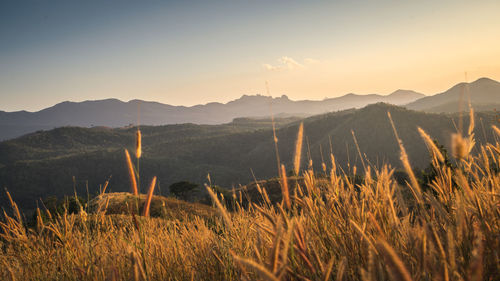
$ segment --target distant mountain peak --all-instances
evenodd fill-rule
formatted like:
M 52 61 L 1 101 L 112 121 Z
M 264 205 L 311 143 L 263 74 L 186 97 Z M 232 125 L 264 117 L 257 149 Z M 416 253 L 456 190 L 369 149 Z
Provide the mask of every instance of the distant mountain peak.
M 250 95 L 244 94 L 239 98 L 235 100 L 230 101 L 225 104 L 230 104 L 246 102 L 269 102 L 270 100 L 281 101 L 291 101 L 288 96 L 283 94 L 279 97 L 272 98 L 274 97 L 270 96 L 267 96 L 259 94 L 254 95 Z
M 489 83 L 494 84 L 500 84 L 500 82 L 497 81 L 486 77 L 482 77 L 470 83 L 471 84 L 482 84 L 486 83 L 491 84 Z
M 500 102 L 500 83 L 492 79 L 483 77 L 469 83 L 462 82 L 455 85 L 446 91 L 438 94 L 420 99 L 407 105 L 407 108 L 417 110 L 422 110 L 430 112 L 457 112 L 460 108 L 459 104 L 465 100 L 469 100 L 474 108 L 480 108 L 483 110 L 493 110 Z
M 483 77 L 479 78 L 473 82 L 491 81 L 495 82 L 499 83 L 498 82 L 490 78 L 486 77 Z
M 363 110 L 381 110 L 385 112 L 385 113 L 390 109 L 398 109 L 402 108 L 396 105 L 390 104 L 383 102 L 378 102 L 376 103 L 370 104 L 360 109 Z
M 412 90 L 399 89 L 389 94 L 388 97 L 403 96 L 421 97 L 424 97 L 425 95 Z
M 398 89 L 393 92 L 388 95 L 390 95 L 405 94 L 411 92 L 415 92 L 411 90 L 399 89 Z
M 258 94 L 254 95 L 249 95 L 245 94 L 241 96 L 242 97 L 230 101 L 224 104 L 228 105 L 235 104 L 239 104 L 249 102 L 253 103 L 258 102 L 265 102 L 273 98 L 271 97 Z

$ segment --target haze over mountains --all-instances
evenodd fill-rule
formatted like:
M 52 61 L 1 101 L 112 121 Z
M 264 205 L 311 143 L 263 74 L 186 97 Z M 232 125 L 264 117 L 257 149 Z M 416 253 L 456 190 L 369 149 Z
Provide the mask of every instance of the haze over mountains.
M 63 126 L 76 126 L 87 127 L 98 126 L 121 127 L 137 123 L 138 109 L 140 105 L 140 123 L 144 125 L 159 125 L 189 123 L 200 124 L 220 124 L 227 123 L 238 117 L 257 117 L 270 116 L 271 111 L 277 116 L 307 116 L 352 108 L 360 108 L 370 104 L 381 102 L 397 105 L 404 105 L 411 109 L 433 112 L 457 112 L 460 99 L 467 101 L 469 95 L 472 105 L 478 110 L 491 110 L 500 106 L 500 83 L 487 78 L 482 78 L 471 83 L 461 83 L 454 86 L 445 92 L 427 97 L 422 94 L 408 90 L 398 90 L 388 95 L 371 94 L 367 95 L 348 94 L 337 98 L 330 98 L 319 101 L 304 100 L 296 101 L 290 100 L 286 95 L 276 98 L 259 95 L 245 95 L 238 99 L 225 104 L 216 102 L 188 107 L 184 106 L 175 106 L 154 102 L 135 100 L 124 102 L 117 99 L 77 102 L 64 102 L 37 112 L 20 111 L 16 112 L 6 112 L 0 111 L 0 140 L 10 139 L 39 130 L 45 130 Z
M 377 102 L 384 102 L 397 105 L 405 104 L 423 97 L 423 95 L 412 91 L 399 90 L 389 95 L 385 96 L 375 94 L 367 95 L 348 94 L 342 97 L 326 99 L 321 101 L 311 101 L 307 100 L 297 101 L 290 100 L 286 95 L 276 98 L 259 95 L 245 95 L 238 99 L 224 104 L 215 102 L 191 107 L 181 106 L 175 106 L 154 102 L 135 100 L 124 102 L 117 99 L 109 99 L 93 101 L 75 102 L 64 102 L 37 112 L 0 112 L 0 140 L 12 138 L 31 132 L 65 126 L 75 126 L 88 127 L 97 126 L 120 127 L 137 123 L 138 109 L 140 105 L 140 123 L 144 125 L 160 125 L 185 123 L 206 124 L 220 124 L 227 123 L 238 117 L 257 117 L 270 116 L 272 103 L 272 112 L 278 116 L 307 116 L 350 108 L 358 108 Z

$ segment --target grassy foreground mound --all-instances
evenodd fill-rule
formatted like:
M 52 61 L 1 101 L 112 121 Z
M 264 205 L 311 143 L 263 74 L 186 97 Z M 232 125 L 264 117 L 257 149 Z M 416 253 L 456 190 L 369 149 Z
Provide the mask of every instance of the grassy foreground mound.
M 301 172 L 303 180 L 290 185 L 283 171 L 281 186 L 282 202 L 275 204 L 266 196 L 266 187 L 255 187 L 262 198 L 262 203 L 241 206 L 242 198 L 234 198 L 234 212 L 228 212 L 223 204 L 227 199 L 206 188 L 218 210 L 215 218 L 194 214 L 191 219 L 182 221 L 166 217 L 150 218 L 135 215 L 108 215 L 98 207 L 94 213 L 65 214 L 45 220 L 39 214 L 36 228 L 26 228 L 16 205 L 12 200 L 13 216 L 4 213 L 4 218 L 0 224 L 0 280 L 323 280 L 497 280 L 500 275 L 500 143 L 476 146 L 470 129 L 468 136 L 454 135 L 454 158 L 450 163 L 425 132 L 420 131 L 432 157 L 432 172 L 425 183 L 419 182 L 411 169 L 405 149 L 400 141 L 400 155 L 408 177 L 408 183 L 400 186 L 394 177 L 394 170 L 387 166 L 376 168 L 367 163 L 362 172 L 339 170 L 332 154 L 330 164 L 324 166 L 328 176 L 319 180 L 311 168 Z M 129 203 L 127 194 L 117 194 L 97 199 L 100 203 L 122 197 Z M 174 205 L 173 201 L 157 201 Z M 500 130 L 493 128 L 500 138 Z
M 170 220 L 175 219 L 181 220 L 186 218 L 190 219 L 196 216 L 206 219 L 211 218 L 216 215 L 215 209 L 206 205 L 195 203 L 190 203 L 173 198 L 169 198 L 161 196 L 153 196 L 150 205 L 150 217 L 159 217 Z M 105 193 L 98 196 L 91 200 L 88 204 L 88 213 L 98 213 L 103 212 L 106 214 L 141 214 L 143 211 L 144 205 L 147 195 L 145 194 L 141 194 L 136 196 L 130 193 L 121 192 L 119 193 Z

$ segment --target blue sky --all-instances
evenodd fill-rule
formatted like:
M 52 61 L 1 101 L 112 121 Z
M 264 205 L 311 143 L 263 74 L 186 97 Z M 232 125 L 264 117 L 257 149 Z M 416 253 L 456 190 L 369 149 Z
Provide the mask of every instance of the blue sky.
M 65 100 L 79 101 L 91 99 L 118 98 L 126 101 L 135 98 L 179 105 L 191 105 L 213 101 L 225 102 L 246 94 L 265 94 L 265 81 L 269 82 L 272 96 L 286 94 L 293 99 L 318 99 L 337 96 L 350 92 L 387 94 L 399 88 L 413 89 L 427 94 L 436 93 L 464 80 L 464 72 L 468 73 L 469 80 L 485 76 L 500 80 L 500 39 L 496 35 L 500 29 L 500 1 L 257 1 L 24 1 L 3 1 L 0 6 L 0 110 L 39 110 Z

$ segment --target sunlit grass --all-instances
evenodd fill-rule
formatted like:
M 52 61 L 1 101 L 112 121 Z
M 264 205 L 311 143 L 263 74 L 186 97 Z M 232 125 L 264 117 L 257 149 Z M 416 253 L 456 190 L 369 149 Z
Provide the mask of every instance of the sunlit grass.
M 498 142 L 475 146 L 471 129 L 466 136 L 453 137 L 456 146 L 467 146 L 457 150 L 454 167 L 446 165 L 442 155 L 427 133 L 419 129 L 420 134 L 427 145 L 436 175 L 425 187 L 415 177 L 403 144 L 397 136 L 397 123 L 391 121 L 399 146 L 402 163 L 409 176 L 409 184 L 399 185 L 393 176 L 394 170 L 388 166 L 376 167 L 367 165 L 361 182 L 356 182 L 351 172 L 338 170 L 333 155 L 329 164 L 324 165 L 328 176 L 317 176 L 311 168 L 299 172 L 299 160 L 295 160 L 293 170 L 301 176 L 287 179 L 284 167 L 280 165 L 282 199 L 272 205 L 265 185 L 254 183 L 260 198 L 249 204 L 243 204 L 244 194 L 235 195 L 232 211 L 227 210 L 227 200 L 206 186 L 215 208 L 207 207 L 203 214 L 193 211 L 160 213 L 176 201 L 155 201 L 152 195 L 153 181 L 147 196 L 138 194 L 134 184 L 135 169 L 128 158 L 133 195 L 121 195 L 132 199 L 110 203 L 114 196 L 101 194 L 95 206 L 77 214 L 45 214 L 39 209 L 35 227 L 27 228 L 15 202 L 11 200 L 14 216 L 4 213 L 0 228 L 0 280 L 7 280 L 494 280 L 500 276 L 500 146 Z M 300 159 L 301 143 L 297 142 L 295 159 Z M 158 217 L 139 216 L 139 207 L 146 216 L 154 210 Z M 180 208 L 187 210 L 196 205 L 184 203 Z M 494 126 L 494 130 L 500 138 L 500 131 Z M 303 132 L 298 132 L 298 138 L 303 138 Z M 117 206 L 124 210 L 116 212 Z

